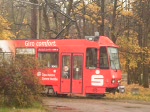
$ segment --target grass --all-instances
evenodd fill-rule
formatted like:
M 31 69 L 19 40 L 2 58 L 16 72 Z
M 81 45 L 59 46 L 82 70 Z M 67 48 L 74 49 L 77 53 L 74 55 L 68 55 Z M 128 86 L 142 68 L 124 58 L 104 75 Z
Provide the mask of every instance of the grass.
M 107 94 L 106 97 L 106 98 L 110 99 L 119 100 L 132 100 L 137 101 L 135 100 L 141 101 L 150 102 L 150 88 L 143 88 L 143 87 L 136 84 L 128 85 L 124 84 L 125 86 L 125 93 L 116 93 L 115 95 L 111 94 Z
M 44 107 L 40 104 L 38 103 L 33 106 L 34 107 L 28 108 L 20 108 L 10 107 L 12 108 L 6 107 L 0 107 L 0 112 L 47 112 L 45 108 L 44 110 Z
M 41 109 L 33 109 L 35 108 L 31 109 L 21 109 L 7 108 L 0 108 L 0 112 L 47 112 L 45 110 Z

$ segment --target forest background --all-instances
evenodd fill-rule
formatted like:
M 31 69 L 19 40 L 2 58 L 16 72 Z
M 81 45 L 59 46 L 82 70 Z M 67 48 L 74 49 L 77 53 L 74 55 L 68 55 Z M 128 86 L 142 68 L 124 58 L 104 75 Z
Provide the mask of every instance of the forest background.
M 150 87 L 149 86 L 150 78 L 150 23 L 150 0 L 0 0 L 0 39 L 41 39 L 64 38 L 84 38 L 85 36 L 89 36 L 94 35 L 95 32 L 99 32 L 101 36 L 102 35 L 108 36 L 113 42 L 120 46 L 120 55 L 122 68 L 123 72 L 127 74 L 126 79 L 127 77 L 127 84 L 137 84 L 141 85 L 146 88 Z

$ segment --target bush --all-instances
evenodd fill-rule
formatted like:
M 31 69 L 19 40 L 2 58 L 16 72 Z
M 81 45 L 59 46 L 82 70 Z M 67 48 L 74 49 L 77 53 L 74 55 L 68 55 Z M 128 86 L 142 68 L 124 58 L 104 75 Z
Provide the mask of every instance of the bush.
M 5 60 L 1 61 L 0 66 L 0 101 L 1 105 L 11 106 L 20 107 L 27 107 L 32 106 L 35 102 L 40 101 L 40 97 L 39 94 L 41 90 L 41 87 L 38 81 L 38 79 L 36 79 L 36 75 L 35 77 L 32 70 L 36 68 L 37 62 L 32 57 L 26 56 L 27 57 L 17 58 L 9 63 L 7 60 Z

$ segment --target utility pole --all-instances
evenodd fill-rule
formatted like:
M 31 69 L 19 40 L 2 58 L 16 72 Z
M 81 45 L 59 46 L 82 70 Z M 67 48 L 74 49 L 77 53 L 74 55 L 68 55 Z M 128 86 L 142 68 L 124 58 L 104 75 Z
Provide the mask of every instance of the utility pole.
M 41 3 L 42 5 L 41 0 L 38 0 L 38 6 L 37 11 L 38 9 L 37 14 L 37 39 L 40 39 L 41 33 Z
M 41 38 L 40 37 L 39 35 L 40 35 L 39 31 L 40 32 L 39 30 L 40 26 L 40 7 L 38 7 L 37 10 L 37 39 Z M 38 0 L 38 6 L 40 1 L 41 0 Z
M 105 0 L 101 0 L 101 14 L 102 20 L 101 29 L 101 33 L 100 31 L 101 35 L 104 35 L 104 15 L 105 17 L 104 12 L 105 4 Z
M 34 39 L 39 39 L 40 37 L 40 28 L 41 30 L 40 26 L 41 28 L 40 22 L 41 24 L 41 3 L 40 5 L 41 1 L 42 0 L 34 0 L 26 1 L 22 0 L 18 0 L 16 1 L 22 3 L 27 4 L 33 6 L 32 10 L 31 11 L 31 37 Z

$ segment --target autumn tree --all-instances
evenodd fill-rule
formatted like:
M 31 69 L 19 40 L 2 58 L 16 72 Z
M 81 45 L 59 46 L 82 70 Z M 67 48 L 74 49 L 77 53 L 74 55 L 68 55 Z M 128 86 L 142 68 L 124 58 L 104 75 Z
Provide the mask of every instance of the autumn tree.
M 128 0 L 128 3 L 126 3 L 127 6 L 121 12 L 121 14 L 125 23 L 125 26 L 123 31 L 124 36 L 120 36 L 123 38 L 126 38 L 128 42 L 128 43 L 124 44 L 118 44 L 127 48 L 129 45 L 129 49 L 124 50 L 121 47 L 121 51 L 122 49 L 126 55 L 126 68 L 128 75 L 128 84 L 135 83 L 139 83 L 139 84 L 144 86 L 145 87 L 149 87 L 149 85 L 148 81 L 149 77 L 148 78 L 149 73 L 148 68 L 150 63 L 149 56 L 149 51 L 147 42 L 149 41 L 149 35 L 148 31 L 149 29 L 149 25 L 147 25 L 149 21 L 149 19 L 146 15 L 149 13 L 148 6 L 148 1 L 135 1 L 137 0 L 132 1 Z M 133 50 L 132 52 L 131 50 L 133 47 L 130 46 L 129 43 L 132 45 L 136 44 Z M 132 38 L 132 43 L 131 43 L 130 42 Z M 131 67 L 131 65 L 133 66 L 134 64 L 134 67 Z M 134 62 L 132 61 L 135 60 Z M 127 44 L 128 46 L 126 46 Z
M 15 38 L 14 34 L 11 32 L 10 24 L 11 25 L 6 19 L 4 19 L 1 15 L 0 17 L 0 22 L 1 20 L 0 25 L 0 40 L 6 40 Z
M 141 74 L 143 75 L 143 86 L 145 87 L 149 87 L 149 81 L 148 83 L 149 75 L 149 71 L 150 73 L 149 69 L 150 63 L 149 56 L 150 50 L 148 44 L 148 43 L 150 39 L 150 27 L 149 22 L 150 24 L 150 18 L 146 15 L 149 15 L 150 13 L 150 5 L 149 7 L 150 1 L 148 0 L 136 0 L 131 4 L 133 5 L 133 9 L 136 15 L 135 18 L 135 22 L 136 20 L 137 25 L 136 29 L 138 33 L 138 38 L 140 47 L 142 48 L 142 52 L 139 54 L 141 54 L 142 64 L 138 64 L 140 65 L 138 66 L 142 68 L 142 70 Z

